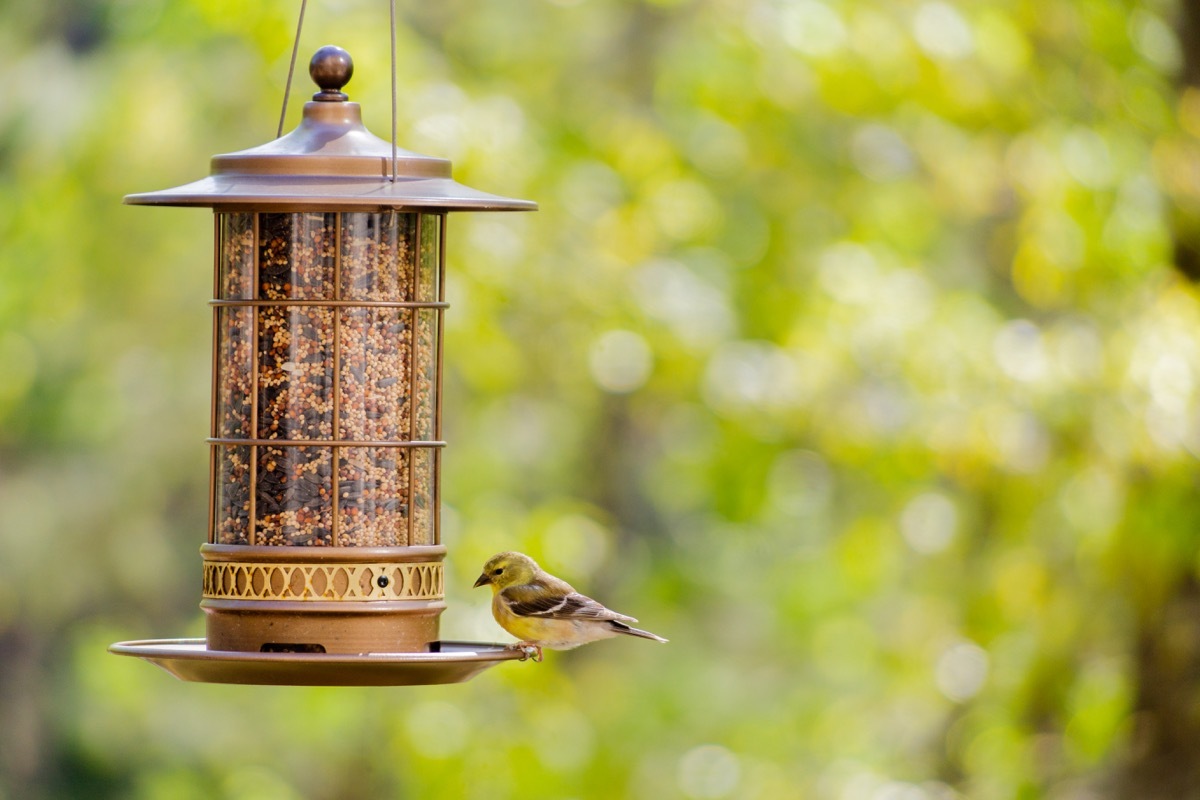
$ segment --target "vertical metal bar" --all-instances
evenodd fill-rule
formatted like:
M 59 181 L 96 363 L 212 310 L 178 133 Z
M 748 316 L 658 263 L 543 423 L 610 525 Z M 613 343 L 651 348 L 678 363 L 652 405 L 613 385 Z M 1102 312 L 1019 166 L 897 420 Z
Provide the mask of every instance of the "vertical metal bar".
M 340 364 L 340 320 L 343 309 L 337 305 L 329 309 L 333 315 L 333 336 L 332 383 L 333 387 L 332 410 L 332 440 L 336 442 L 342 439 L 340 416 L 340 385 L 341 381 Z M 331 530 L 332 546 L 339 546 L 340 487 L 339 482 L 339 448 L 336 444 L 331 447 L 331 487 L 333 496 L 331 509 L 332 517 Z M 335 215 L 334 268 L 334 300 L 341 300 L 341 283 L 342 221 L 344 214 L 340 212 Z
M 219 320 L 222 312 L 220 307 L 213 307 L 213 344 L 212 349 L 210 415 L 210 436 L 215 439 L 218 435 L 218 382 L 220 334 Z M 210 445 L 210 460 L 208 498 L 209 507 L 208 524 L 208 543 L 216 543 L 215 524 L 217 445 Z M 222 216 L 214 210 L 214 274 L 213 295 L 214 299 L 221 299 L 221 286 L 222 242 L 221 232 Z
M 418 342 L 416 333 L 419 320 L 419 308 L 408 308 L 410 347 L 408 362 L 409 376 L 409 389 L 407 399 L 409 423 L 408 442 L 414 442 L 417 412 L 416 393 L 418 366 Z M 422 237 L 422 220 L 424 215 L 416 213 L 415 244 L 409 249 L 410 259 L 408 297 L 414 301 L 419 298 Z M 407 456 L 408 528 L 406 545 L 412 545 L 414 541 L 416 506 L 415 468 L 416 448 L 407 448 Z
M 252 319 L 251 334 L 251 366 L 249 379 L 251 392 L 250 415 L 251 439 L 259 438 L 258 402 L 259 360 L 259 320 L 260 308 L 251 306 L 250 311 Z M 248 544 L 257 545 L 257 511 L 256 507 L 258 459 L 258 446 L 250 444 L 249 451 L 250 460 L 249 469 L 249 497 Z M 253 262 L 251 293 L 252 300 L 258 298 L 260 279 L 260 213 L 253 212 L 252 242 Z
M 435 440 L 442 441 L 442 408 L 444 307 L 440 307 L 436 309 L 437 321 L 437 352 L 435 385 L 436 389 L 435 418 Z M 434 531 L 433 544 L 441 544 L 441 482 L 442 452 L 443 448 L 439 447 L 434 451 L 434 496 L 433 521 Z M 446 230 L 447 214 L 443 212 L 439 215 L 438 250 L 438 280 L 437 299 L 439 303 L 445 303 Z
M 216 544 L 216 539 L 215 523 L 216 521 L 215 511 L 216 493 L 216 467 L 217 461 L 218 445 L 210 445 L 209 486 L 209 509 L 208 534 L 207 539 L 210 544 Z

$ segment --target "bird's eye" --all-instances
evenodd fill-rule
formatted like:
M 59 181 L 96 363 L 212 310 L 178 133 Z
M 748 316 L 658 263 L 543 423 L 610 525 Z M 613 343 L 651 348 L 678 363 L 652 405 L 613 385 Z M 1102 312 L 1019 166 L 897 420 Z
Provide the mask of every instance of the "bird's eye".
M 503 568 L 497 568 L 492 571 L 491 575 L 498 575 L 502 574 L 503 570 Z

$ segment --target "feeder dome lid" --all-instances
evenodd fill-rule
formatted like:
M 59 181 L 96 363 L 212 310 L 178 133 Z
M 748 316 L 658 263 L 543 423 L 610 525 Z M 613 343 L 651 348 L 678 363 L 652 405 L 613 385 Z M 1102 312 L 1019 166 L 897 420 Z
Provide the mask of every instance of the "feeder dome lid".
M 304 106 L 301 124 L 291 132 L 271 142 L 242 151 L 212 157 L 210 176 L 194 182 L 155 192 L 132 194 L 123 198 L 126 204 L 211 207 L 272 206 L 284 208 L 383 207 L 441 210 L 536 210 L 536 203 L 478 191 L 452 180 L 450 161 L 396 148 L 393 179 L 393 144 L 370 133 L 363 124 L 359 104 L 351 102 L 341 90 L 353 74 L 353 64 L 348 53 L 339 47 L 327 46 L 319 49 L 310 62 L 310 74 L 321 90 Z

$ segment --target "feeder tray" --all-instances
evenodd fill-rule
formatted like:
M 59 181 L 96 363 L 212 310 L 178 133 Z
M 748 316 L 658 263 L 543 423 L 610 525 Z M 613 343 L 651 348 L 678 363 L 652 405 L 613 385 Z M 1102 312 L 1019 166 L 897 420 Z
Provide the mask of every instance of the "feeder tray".
M 445 303 L 445 230 L 448 211 L 534 210 L 533 202 L 479 192 L 452 180 L 449 161 L 399 149 L 365 129 L 359 106 L 341 91 L 354 71 L 346 51 L 327 45 L 315 53 L 309 71 L 319 88 L 294 131 L 260 147 L 212 158 L 211 176 L 184 186 L 125 197 L 128 204 L 209 207 L 214 211 L 213 381 L 208 539 L 202 547 L 205 639 L 142 640 L 113 644 L 111 653 L 141 657 L 188 681 L 299 685 L 404 685 L 460 682 L 501 661 L 525 660 L 529 653 L 497 644 L 440 641 L 439 618 L 445 607 L 441 531 L 442 337 Z
M 291 652 L 267 653 L 209 650 L 204 639 L 164 639 L 122 642 L 111 645 L 108 650 L 115 654 L 139 657 L 160 667 L 180 680 L 211 683 L 313 686 L 392 686 L 446 684 L 464 682 L 487 668 L 503 661 L 528 659 L 527 651 L 503 645 L 452 641 L 431 642 L 428 652 L 402 653 L 336 654 Z

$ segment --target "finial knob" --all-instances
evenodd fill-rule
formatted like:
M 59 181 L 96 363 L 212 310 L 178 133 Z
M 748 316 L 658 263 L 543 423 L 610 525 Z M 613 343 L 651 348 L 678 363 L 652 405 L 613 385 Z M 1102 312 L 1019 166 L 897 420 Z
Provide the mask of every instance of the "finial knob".
M 345 102 L 349 97 L 340 90 L 353 76 L 353 63 L 348 51 L 333 45 L 327 45 L 318 49 L 311 59 L 309 67 L 310 76 L 322 90 L 312 96 L 314 101 L 331 102 Z

